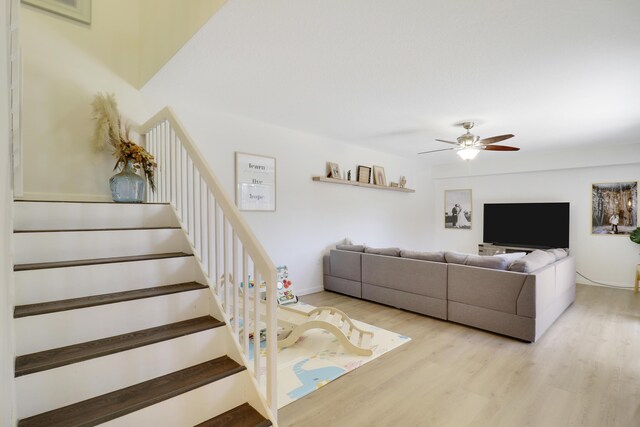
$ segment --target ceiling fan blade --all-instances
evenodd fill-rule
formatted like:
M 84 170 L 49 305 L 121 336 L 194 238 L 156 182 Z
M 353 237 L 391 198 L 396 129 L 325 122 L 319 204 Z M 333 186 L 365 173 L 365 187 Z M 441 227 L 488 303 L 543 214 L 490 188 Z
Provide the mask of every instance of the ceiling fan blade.
M 492 151 L 518 151 L 521 149 L 517 147 L 516 147 L 500 145 L 487 145 L 489 146 L 485 146 L 477 147 L 483 150 Z
M 459 143 L 457 142 L 448 141 L 446 140 L 436 139 L 436 141 L 437 141 L 450 144 L 459 145 Z
M 446 148 L 444 149 L 440 149 L 436 150 L 428 151 L 417 153 L 418 154 L 424 154 L 437 152 L 446 151 L 455 150 L 455 148 Z
M 504 134 L 506 135 L 501 135 L 482 139 L 477 142 L 484 145 L 486 145 L 491 144 L 502 141 L 514 137 L 514 135 L 512 134 Z

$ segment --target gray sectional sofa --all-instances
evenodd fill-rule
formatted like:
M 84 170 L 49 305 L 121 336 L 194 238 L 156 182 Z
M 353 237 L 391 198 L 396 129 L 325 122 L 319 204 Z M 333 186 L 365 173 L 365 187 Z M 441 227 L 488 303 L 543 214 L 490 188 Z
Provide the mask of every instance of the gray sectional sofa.
M 347 247 L 351 250 L 332 250 L 324 258 L 324 289 L 400 308 L 438 318 L 491 331 L 530 342 L 536 341 L 553 323 L 575 299 L 575 260 L 565 253 L 537 251 L 517 259 L 507 256 L 489 257 L 449 252 L 415 253 L 392 248 L 381 250 L 366 250 L 361 247 Z

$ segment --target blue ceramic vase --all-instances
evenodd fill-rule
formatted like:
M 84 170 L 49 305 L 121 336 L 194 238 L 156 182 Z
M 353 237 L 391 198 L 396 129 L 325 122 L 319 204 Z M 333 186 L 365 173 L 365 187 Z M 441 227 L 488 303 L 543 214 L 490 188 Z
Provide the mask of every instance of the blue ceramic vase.
M 132 161 L 128 161 L 121 172 L 111 177 L 109 182 L 113 200 L 114 202 L 125 203 L 141 203 L 144 201 L 145 185 L 144 178 L 137 174 L 135 172 Z

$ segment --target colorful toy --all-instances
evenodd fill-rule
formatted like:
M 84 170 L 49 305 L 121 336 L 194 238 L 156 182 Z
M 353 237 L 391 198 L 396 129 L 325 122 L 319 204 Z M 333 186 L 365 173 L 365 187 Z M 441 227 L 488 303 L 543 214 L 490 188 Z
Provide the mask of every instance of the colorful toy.
M 284 305 L 287 304 L 297 303 L 298 299 L 290 288 L 292 287 L 292 282 L 289 278 L 289 275 L 287 266 L 281 266 L 277 268 L 277 298 L 278 304 Z
M 276 291 L 277 301 L 280 306 L 277 311 L 278 325 L 277 339 L 279 349 L 294 345 L 305 332 L 312 329 L 321 329 L 330 333 L 344 346 L 345 350 L 358 355 L 369 356 L 373 354 L 372 344 L 374 332 L 358 328 L 345 313 L 335 308 L 329 307 L 312 308 L 304 304 L 285 306 L 297 303 L 298 299 L 292 288 L 293 284 L 289 277 L 287 266 L 279 266 L 277 270 L 277 282 Z M 266 328 L 260 327 L 260 341 L 266 341 Z M 260 326 L 264 324 L 266 312 L 263 308 L 260 312 Z M 248 289 L 253 289 L 255 285 L 254 281 L 249 277 Z M 250 330 L 249 337 L 253 341 L 254 325 L 249 325 Z M 262 282 L 262 287 L 266 287 L 266 283 Z M 261 303 L 265 304 L 263 295 Z

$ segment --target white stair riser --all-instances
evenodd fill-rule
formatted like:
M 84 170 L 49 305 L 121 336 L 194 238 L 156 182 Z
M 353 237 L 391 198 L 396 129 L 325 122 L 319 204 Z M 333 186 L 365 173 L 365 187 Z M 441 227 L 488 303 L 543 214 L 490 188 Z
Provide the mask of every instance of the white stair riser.
M 76 229 L 132 228 L 143 227 L 157 227 L 178 226 L 177 220 L 170 205 L 135 204 L 95 203 L 34 202 L 15 202 L 14 207 L 14 230 L 43 230 Z
M 138 427 L 142 426 L 167 427 L 191 427 L 245 403 L 244 391 L 248 385 L 247 371 L 241 372 L 148 407 L 100 425 L 106 427 Z
M 181 229 L 157 229 L 153 230 L 130 230 L 108 231 L 30 233 L 14 233 L 15 257 L 15 264 L 50 262 L 115 257 L 176 252 L 189 252 L 188 244 Z
M 16 378 L 16 391 L 18 406 L 18 417 L 22 418 L 34 415 L 104 394 L 202 363 L 225 354 L 224 327 L 220 327 L 166 341 L 33 374 L 23 376 Z
M 98 306 L 15 319 L 16 355 L 22 355 L 112 336 L 163 325 L 210 314 L 209 306 L 211 293 L 209 289 L 199 290 Z
M 200 275 L 194 257 L 179 257 L 165 259 L 72 267 L 21 271 L 15 273 L 15 297 L 16 305 L 30 304 L 124 291 L 164 285 L 196 281 Z

